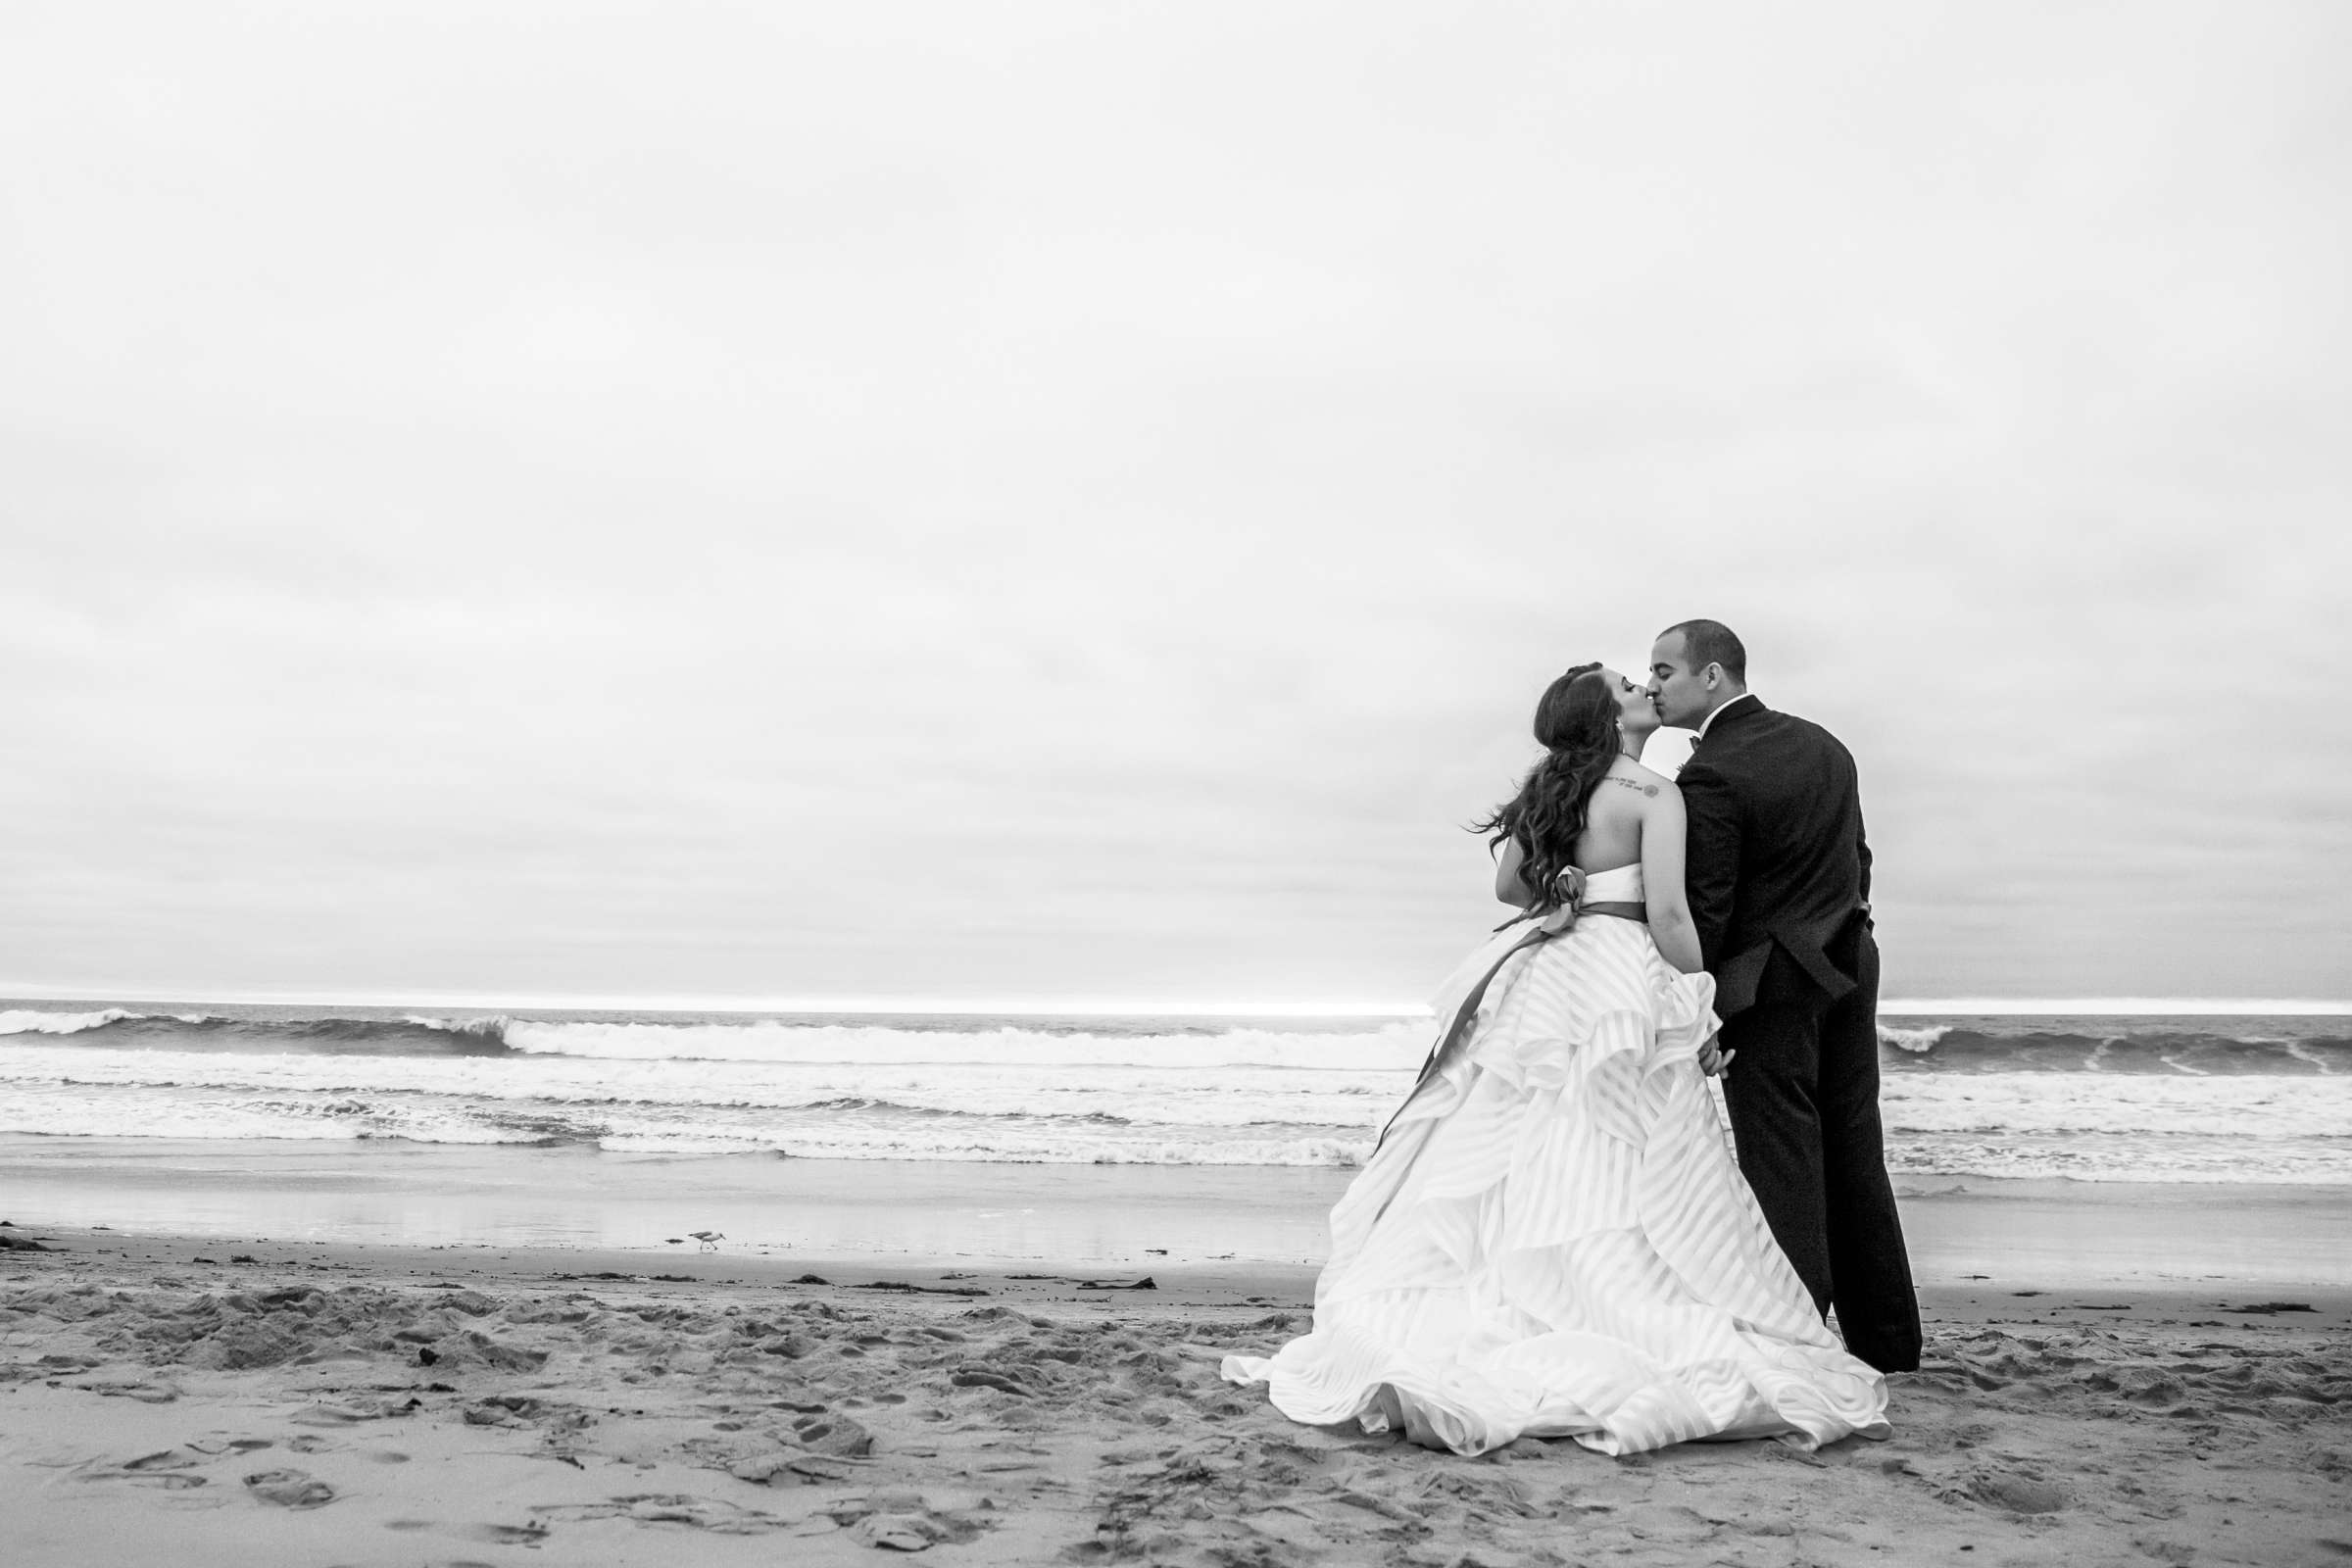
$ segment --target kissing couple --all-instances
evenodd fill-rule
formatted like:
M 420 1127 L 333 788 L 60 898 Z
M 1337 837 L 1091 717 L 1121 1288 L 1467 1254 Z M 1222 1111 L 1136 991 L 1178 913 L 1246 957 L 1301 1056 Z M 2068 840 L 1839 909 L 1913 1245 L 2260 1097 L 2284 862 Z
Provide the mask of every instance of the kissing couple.
M 1628 1454 L 1691 1440 L 1777 1437 L 1803 1446 L 1887 1432 L 1885 1373 L 1916 1368 L 1922 1336 L 1901 1231 L 1882 1152 L 1875 1015 L 1879 966 L 1868 903 L 1871 866 L 1852 758 L 1831 734 L 1749 694 L 1743 645 L 1720 622 L 1691 619 L 1659 635 L 1643 681 L 1595 663 L 1575 666 L 1544 690 L 1533 725 L 1545 754 L 1490 818 L 1497 898 L 1520 910 L 1440 988 L 1436 1016 L 1446 1026 L 1411 1091 L 1331 1216 L 1332 1251 L 1315 1289 L 1313 1329 L 1268 1357 L 1226 1357 L 1226 1379 L 1266 1384 L 1274 1406 L 1296 1421 L 1402 1431 L 1412 1442 L 1477 1455 L 1524 1437 L 1569 1437 L 1601 1453 Z M 1641 765 L 1643 742 L 1662 724 L 1696 729 L 1698 744 L 1676 780 Z M 1705 1077 L 1719 1072 L 1738 1151 L 1728 1152 Z

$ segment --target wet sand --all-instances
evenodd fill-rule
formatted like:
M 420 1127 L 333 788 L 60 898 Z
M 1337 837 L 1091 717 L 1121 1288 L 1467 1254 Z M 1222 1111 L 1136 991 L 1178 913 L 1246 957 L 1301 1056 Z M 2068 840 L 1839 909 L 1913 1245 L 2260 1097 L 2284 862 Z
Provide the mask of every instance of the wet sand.
M 1310 1265 L 1147 1257 L 1144 1269 L 967 1262 L 956 1265 L 721 1250 L 363 1245 L 38 1228 L 20 1223 L 0 1236 L 45 1239 L 57 1251 L 0 1250 L 0 1461 L 10 1563 L 54 1564 L 864 1563 L 878 1552 L 932 1552 L 940 1562 L 1396 1563 L 2340 1563 L 2352 1558 L 2352 1291 L 2193 1283 L 1959 1280 L 1928 1286 L 1929 1366 L 1893 1382 L 1893 1438 L 1804 1454 L 1773 1442 L 1693 1446 L 1620 1461 L 1535 1441 L 1472 1462 L 1348 1431 L 1296 1427 L 1215 1374 L 1224 1352 L 1271 1347 L 1305 1326 Z
M 913 1263 L 1053 1259 L 1121 1268 L 1175 1261 L 1313 1264 L 1324 1254 L 1326 1214 L 1354 1172 L 1331 1167 L 1189 1166 L 806 1160 L 767 1155 L 627 1154 L 588 1148 L 431 1145 L 390 1141 L 217 1141 L 0 1136 L 0 1191 L 15 1218 L 177 1234 L 368 1244 L 692 1250 L 688 1230 L 726 1232 L 730 1253 L 777 1257 L 857 1255 Z M 1913 1178 L 1897 1181 L 1917 1279 L 1926 1285 L 1991 1276 L 2046 1285 L 2132 1280 L 2188 1287 L 2211 1281 L 2352 1284 L 2352 1188 Z

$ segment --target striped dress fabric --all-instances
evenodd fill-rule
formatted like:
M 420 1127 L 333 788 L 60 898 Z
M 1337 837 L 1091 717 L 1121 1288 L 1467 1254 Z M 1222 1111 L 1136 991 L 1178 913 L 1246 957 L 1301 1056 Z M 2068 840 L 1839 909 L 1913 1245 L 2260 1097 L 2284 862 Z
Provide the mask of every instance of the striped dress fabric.
M 1569 1437 L 1601 1453 L 1628 1454 L 1690 1440 L 1776 1437 L 1807 1448 L 1851 1435 L 1886 1435 L 1884 1377 L 1847 1353 L 1816 1313 L 1736 1166 L 1695 1054 L 1716 1026 L 1710 978 L 1675 972 L 1640 922 L 1588 915 L 1557 939 L 1510 957 L 1492 982 L 1467 1037 L 1421 1084 L 1331 1215 L 1332 1253 L 1316 1285 L 1313 1329 L 1268 1357 L 1227 1356 L 1222 1375 L 1238 1384 L 1265 1383 L 1274 1405 L 1295 1421 L 1400 1431 L 1416 1443 L 1476 1455 L 1524 1437 Z M 1472 954 L 1436 999 L 1442 1030 L 1477 980 L 1528 928 L 1512 926 Z M 1639 866 L 1594 875 L 1587 901 L 1642 899 Z

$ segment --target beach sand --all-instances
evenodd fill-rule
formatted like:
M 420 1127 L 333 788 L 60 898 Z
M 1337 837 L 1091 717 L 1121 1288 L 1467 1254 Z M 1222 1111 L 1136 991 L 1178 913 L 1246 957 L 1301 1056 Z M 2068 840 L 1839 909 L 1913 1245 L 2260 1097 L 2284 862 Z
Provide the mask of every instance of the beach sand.
M 1803 1453 L 1774 1442 L 1691 1446 L 1618 1461 L 1532 1440 L 1471 1461 L 1344 1430 L 1297 1427 L 1215 1373 L 1228 1350 L 1268 1349 L 1306 1325 L 1310 1265 L 1151 1259 L 1149 1290 L 1131 1267 L 897 1263 L 699 1250 L 272 1242 L 20 1226 L 0 1233 L 57 1249 L 0 1252 L 0 1559 L 33 1568 L 72 1564 L 868 1563 L 893 1550 L 957 1563 L 1417 1564 L 1621 1563 L 2333 1564 L 2352 1562 L 2352 1291 L 2141 1282 L 2093 1289 L 2020 1275 L 1928 1284 L 1929 1365 L 1893 1381 L 1893 1438 Z

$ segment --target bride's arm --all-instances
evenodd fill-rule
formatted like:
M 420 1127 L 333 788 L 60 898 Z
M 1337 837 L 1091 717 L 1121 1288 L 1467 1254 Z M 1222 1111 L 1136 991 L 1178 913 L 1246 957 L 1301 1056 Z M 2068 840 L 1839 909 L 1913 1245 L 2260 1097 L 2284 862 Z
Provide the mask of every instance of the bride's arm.
M 1642 861 L 1649 929 L 1659 951 L 1669 963 L 1685 974 L 1698 973 L 1703 967 L 1700 946 L 1689 906 L 1685 885 L 1686 812 L 1679 790 L 1671 783 L 1661 785 L 1642 817 Z
M 1494 896 L 1498 901 L 1517 908 L 1527 909 L 1534 902 L 1534 895 L 1520 875 L 1525 854 L 1515 837 L 1505 839 L 1497 858 L 1494 885 Z

